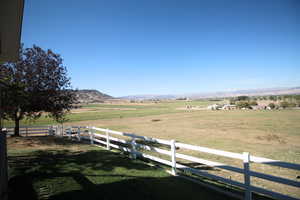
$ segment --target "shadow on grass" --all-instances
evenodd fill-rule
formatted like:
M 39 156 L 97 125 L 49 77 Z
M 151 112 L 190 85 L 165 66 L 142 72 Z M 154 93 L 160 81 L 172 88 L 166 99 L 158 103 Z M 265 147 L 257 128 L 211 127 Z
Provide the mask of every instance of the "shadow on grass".
M 9 137 L 8 140 L 7 139 L 9 145 L 12 144 L 17 144 L 19 148 L 20 147 L 24 146 L 31 147 L 36 147 L 38 148 L 39 146 L 44 147 L 58 146 L 67 147 L 73 146 L 74 144 L 79 145 L 85 145 L 88 143 L 78 143 L 75 139 L 71 140 L 66 138 L 57 137 L 49 136 L 29 136 L 25 137 Z
M 140 161 L 131 160 L 127 157 L 118 153 L 103 150 L 71 151 L 67 149 L 61 150 L 50 150 L 39 150 L 26 153 L 22 153 L 9 157 L 10 172 L 13 177 L 9 183 L 9 200 L 22 199 L 49 199 L 53 200 L 68 199 L 80 200 L 85 199 L 134 199 L 150 199 L 201 199 L 205 200 L 212 199 L 220 200 L 233 199 L 225 196 L 181 178 L 170 176 Z M 74 144 L 74 142 L 65 140 L 62 141 L 54 141 L 56 145 L 58 142 Z
M 217 194 L 209 190 L 177 177 L 170 177 L 155 169 L 139 161 L 134 161 L 117 153 L 101 150 L 93 150 L 85 152 L 62 150 L 46 150 L 42 151 L 35 151 L 28 154 L 24 154 L 16 156 L 9 156 L 9 165 L 11 169 L 13 177 L 10 181 L 9 186 L 10 188 L 9 199 L 51 199 L 55 200 L 60 199 L 129 199 L 185 199 L 183 198 L 195 199 L 230 199 L 222 195 Z

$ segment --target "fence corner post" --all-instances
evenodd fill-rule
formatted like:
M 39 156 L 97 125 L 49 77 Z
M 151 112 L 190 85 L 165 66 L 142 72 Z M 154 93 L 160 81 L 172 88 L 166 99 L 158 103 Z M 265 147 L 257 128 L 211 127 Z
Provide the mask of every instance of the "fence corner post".
M 94 143 L 94 138 L 93 127 L 89 127 L 90 132 L 89 130 L 90 138 L 90 144 L 93 145 Z
M 243 159 L 244 173 L 244 177 L 245 191 L 245 195 L 244 200 L 251 200 L 252 198 L 251 186 L 250 173 L 250 153 L 248 152 L 243 152 Z
M 69 126 L 67 129 L 67 134 L 69 139 L 72 139 L 72 130 Z
M 80 142 L 81 141 L 81 137 L 80 133 L 81 129 L 80 131 L 80 127 L 79 125 L 77 132 L 78 141 Z
M 177 175 L 176 168 L 176 151 L 175 140 L 171 140 L 170 144 L 171 146 L 171 151 L 172 167 L 172 175 L 175 175 L 173 176 Z
M 106 149 L 109 150 L 110 150 L 110 144 L 109 133 L 109 129 L 106 129 L 106 141 L 107 139 L 106 144 Z
M 56 126 L 55 127 L 55 136 L 58 136 L 59 125 L 58 125 Z
M 48 134 L 49 136 L 53 136 L 54 135 L 54 131 L 53 126 L 48 126 Z
M 136 138 L 134 136 L 131 142 L 132 150 L 132 158 L 135 159 L 137 158 L 136 151 L 136 140 L 135 142 Z

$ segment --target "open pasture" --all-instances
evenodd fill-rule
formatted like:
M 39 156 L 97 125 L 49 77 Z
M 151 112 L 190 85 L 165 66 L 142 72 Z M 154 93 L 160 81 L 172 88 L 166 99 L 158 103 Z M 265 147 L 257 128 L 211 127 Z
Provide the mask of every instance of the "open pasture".
M 164 102 L 152 103 L 92 104 L 86 105 L 79 109 L 72 110 L 67 116 L 68 120 L 64 125 L 81 124 L 108 128 L 125 132 L 130 132 L 142 135 L 166 139 L 174 139 L 192 144 L 217 148 L 229 151 L 248 151 L 263 156 L 293 162 L 300 162 L 299 149 L 300 151 L 300 110 L 268 110 L 264 111 L 244 110 L 217 111 L 203 110 L 183 110 L 177 109 L 188 106 L 196 106 L 200 108 L 204 108 L 217 102 L 211 101 L 166 101 Z M 56 123 L 49 118 L 43 117 L 35 121 L 29 121 L 23 120 L 20 125 L 50 125 Z M 10 126 L 14 123 L 5 121 L 3 125 Z
M 166 101 L 168 102 L 148 103 L 92 104 L 83 106 L 79 109 L 74 110 L 68 115 L 69 121 L 63 124 L 64 126 L 75 125 L 93 126 L 107 128 L 124 132 L 128 132 L 151 137 L 166 139 L 174 139 L 177 141 L 217 149 L 239 153 L 244 152 L 249 152 L 253 155 L 278 160 L 294 163 L 300 163 L 300 110 L 236 110 L 222 111 L 178 109 L 188 106 L 203 108 L 207 107 L 208 105 L 222 102 L 204 101 Z M 292 170 L 285 171 L 278 168 L 265 167 L 263 168 L 252 166 L 259 171 L 283 176 L 294 180 L 298 180 L 299 174 Z M 225 159 L 207 154 L 202 154 L 190 151 L 185 153 L 195 156 L 219 162 L 231 164 L 238 166 L 243 164 L 239 162 L 235 163 Z M 274 190 L 279 191 L 296 196 L 300 196 L 299 192 L 295 188 L 285 187 L 279 184 L 271 184 Z M 33 123 L 25 121 L 25 124 L 35 125 L 40 124 L 54 124 L 47 118 L 42 118 Z M 270 186 L 271 183 L 253 180 L 254 183 L 261 185 Z M 229 175 L 233 179 L 240 180 L 244 177 Z

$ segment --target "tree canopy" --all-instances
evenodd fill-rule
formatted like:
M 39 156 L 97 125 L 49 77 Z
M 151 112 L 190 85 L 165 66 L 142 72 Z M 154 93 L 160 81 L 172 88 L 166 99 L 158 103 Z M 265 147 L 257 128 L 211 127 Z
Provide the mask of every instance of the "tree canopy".
M 4 118 L 14 120 L 15 122 L 15 135 L 19 135 L 19 121 L 25 117 L 35 119 L 45 114 L 53 118 L 57 121 L 61 121 L 65 119 L 65 115 L 73 106 L 76 101 L 74 92 L 71 88 L 70 78 L 67 75 L 67 70 L 61 61 L 63 61 L 59 54 L 57 54 L 50 50 L 45 50 L 35 45 L 31 48 L 20 48 L 19 58 L 17 62 L 9 62 L 0 65 L 0 84 L 1 94 L 0 92 L 2 114 Z

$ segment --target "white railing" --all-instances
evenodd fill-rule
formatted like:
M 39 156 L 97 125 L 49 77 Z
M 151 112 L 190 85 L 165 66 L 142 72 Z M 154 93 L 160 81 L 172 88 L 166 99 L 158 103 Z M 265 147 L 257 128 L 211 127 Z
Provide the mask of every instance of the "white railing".
M 49 135 L 54 134 L 55 130 L 54 128 L 58 126 L 20 126 L 19 129 L 19 134 L 22 136 L 28 136 L 45 135 Z M 7 133 L 7 135 L 13 135 L 14 133 L 14 127 L 6 127 Z
M 246 152 L 242 153 L 235 153 L 203 147 L 177 142 L 173 140 L 166 140 L 137 135 L 130 133 L 125 133 L 101 128 L 81 126 L 82 127 L 70 127 L 66 128 L 66 135 L 71 138 L 75 136 L 79 142 L 83 139 L 89 140 L 91 144 L 97 145 L 102 144 L 104 148 L 110 150 L 111 147 L 123 151 L 128 152 L 133 158 L 140 157 L 152 160 L 154 161 L 171 167 L 171 174 L 176 175 L 183 172 L 210 179 L 242 188 L 245 192 L 243 199 L 248 200 L 252 199 L 252 192 L 254 192 L 272 197 L 276 199 L 295 200 L 298 198 L 263 188 L 255 186 L 251 184 L 251 177 L 255 177 L 282 184 L 300 188 L 300 182 L 282 177 L 271 175 L 251 170 L 250 167 L 251 163 L 258 163 L 280 167 L 300 171 L 300 165 L 276 160 L 253 156 Z M 233 180 L 209 173 L 203 170 L 196 169 L 176 162 L 177 158 L 208 166 L 222 169 L 240 174 L 244 176 L 244 182 Z M 176 152 L 177 148 L 184 149 L 221 156 L 233 159 L 241 160 L 243 168 L 241 168 L 218 162 L 211 161 Z M 164 159 L 138 151 L 139 149 L 154 152 L 168 156 L 171 161 Z M 169 148 L 170 150 L 163 149 L 149 145 L 141 144 L 141 141 L 150 142 L 163 145 Z M 111 136 L 112 135 L 123 136 L 130 137 L 129 141 Z M 102 132 L 106 134 L 100 134 L 99 132 Z M 215 187 L 214 189 L 221 190 Z

